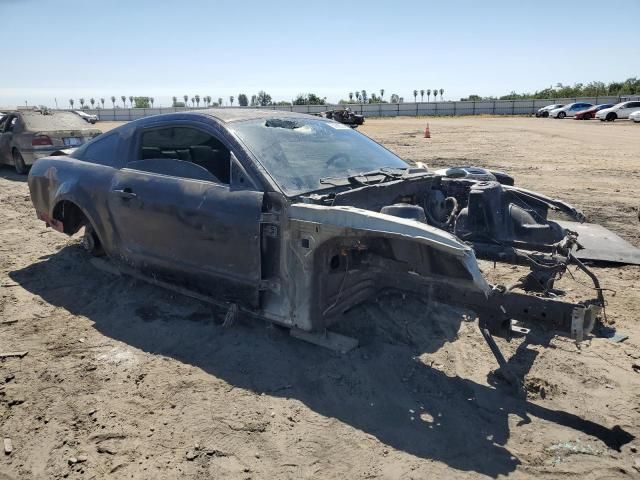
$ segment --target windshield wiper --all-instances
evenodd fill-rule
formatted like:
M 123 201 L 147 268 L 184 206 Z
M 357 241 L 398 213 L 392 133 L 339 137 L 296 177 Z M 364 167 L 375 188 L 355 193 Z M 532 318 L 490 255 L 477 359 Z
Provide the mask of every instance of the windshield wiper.
M 404 174 L 406 168 L 383 167 L 379 169 L 343 177 L 335 176 L 324 177 L 319 180 L 319 184 L 327 184 L 337 186 L 341 186 L 349 184 L 356 186 L 363 186 L 370 183 L 369 177 L 378 177 L 382 176 L 383 180 L 379 183 L 390 180 L 395 180 L 401 178 Z

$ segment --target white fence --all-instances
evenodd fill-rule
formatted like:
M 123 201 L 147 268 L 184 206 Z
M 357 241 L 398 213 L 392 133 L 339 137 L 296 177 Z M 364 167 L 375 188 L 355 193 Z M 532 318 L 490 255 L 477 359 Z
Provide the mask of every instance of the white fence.
M 349 104 L 350 108 L 355 112 L 371 117 L 462 115 L 530 115 L 535 113 L 539 108 L 556 103 L 565 104 L 576 102 L 584 102 L 596 104 L 621 102 L 621 98 L 617 96 L 600 96 L 598 97 L 566 98 L 558 99 L 474 101 L 439 102 L 393 103 L 361 104 Z M 154 115 L 177 112 L 198 110 L 198 108 L 182 107 L 166 107 L 164 108 L 131 108 L 97 109 L 84 110 L 85 112 L 95 114 L 103 121 L 127 121 Z M 342 105 L 293 105 L 284 106 L 251 107 L 256 108 L 304 113 L 319 113 Z M 222 107 L 226 108 L 248 108 L 246 107 Z

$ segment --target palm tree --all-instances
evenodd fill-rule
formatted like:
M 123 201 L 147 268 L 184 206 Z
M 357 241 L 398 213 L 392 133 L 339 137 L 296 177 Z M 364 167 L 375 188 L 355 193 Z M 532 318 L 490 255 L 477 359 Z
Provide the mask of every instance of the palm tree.
M 424 100 L 424 97 L 425 91 L 426 90 L 422 89 L 420 91 L 421 98 L 421 102 L 425 101 Z
M 439 91 L 441 100 L 442 102 L 443 92 L 444 94 L 444 89 L 441 88 Z
M 233 106 L 234 98 L 234 96 L 230 96 L 229 98 L 231 106 Z
M 353 92 L 349 92 L 348 97 L 349 95 L 349 100 L 352 101 L 353 99 Z
M 437 99 L 438 89 L 436 88 L 437 89 L 433 89 L 434 101 L 434 102 L 438 100 Z
M 418 90 L 414 90 L 413 93 L 414 97 L 414 101 L 418 102 L 417 101 Z
M 122 94 L 121 99 L 123 103 L 123 108 L 126 108 L 126 96 L 123 95 Z
M 220 97 L 218 99 L 218 105 L 221 106 L 222 106 L 223 102 L 222 104 L 223 99 Z
M 92 108 L 94 108 L 95 100 L 94 98 L 90 98 L 90 101 L 89 101 L 91 105 Z
M 212 102 L 212 98 L 211 96 L 207 96 L 207 106 L 210 106 Z
M 116 96 L 115 98 L 115 96 L 111 96 L 112 106 L 113 104 L 113 109 L 115 109 Z
M 189 98 L 188 95 L 184 95 L 183 98 L 185 106 L 189 105 L 188 104 L 188 102 Z
M 195 98 L 193 97 L 192 96 L 191 101 L 192 107 L 196 106 L 195 105 Z
M 359 91 L 356 91 L 355 93 L 356 99 L 359 103 L 360 101 L 360 99 L 361 95 Z
M 84 106 L 85 100 L 84 98 L 80 98 L 79 101 L 81 105 L 81 110 Z
M 154 97 L 150 97 L 149 99 L 150 105 L 151 103 L 151 108 L 153 108 L 154 100 L 155 100 Z
M 380 89 L 380 100 L 382 101 L 384 94 L 385 90 L 384 89 Z
M 73 99 L 69 99 L 69 104 L 70 102 L 71 109 L 73 109 L 74 101 Z
M 200 98 L 199 94 L 196 94 L 195 97 L 196 103 L 199 108 Z
M 104 98 L 100 98 L 100 101 L 102 105 L 103 110 L 104 108 L 105 99 Z
M 134 98 L 133 96 L 129 96 L 130 106 L 130 108 L 133 108 L 133 104 Z
M 427 89 L 427 93 L 428 101 L 429 103 L 430 96 L 432 92 L 431 93 L 431 89 Z

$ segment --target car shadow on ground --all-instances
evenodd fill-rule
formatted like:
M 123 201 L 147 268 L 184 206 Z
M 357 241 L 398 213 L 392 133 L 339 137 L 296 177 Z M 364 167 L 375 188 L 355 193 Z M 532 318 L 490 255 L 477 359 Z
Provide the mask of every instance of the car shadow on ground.
M 95 269 L 88 261 L 88 256 L 79 246 L 71 245 L 24 268 L 9 273 L 13 280 L 51 304 L 89 318 L 102 334 L 147 352 L 172 357 L 179 361 L 195 366 L 233 386 L 272 396 L 297 399 L 319 414 L 339 421 L 376 437 L 380 442 L 418 457 L 443 462 L 456 469 L 495 477 L 513 472 L 521 461 L 505 447 L 510 435 L 509 416 L 516 415 L 522 424 L 530 422 L 532 416 L 596 437 L 611 448 L 618 449 L 634 438 L 618 426 L 611 429 L 567 412 L 549 409 L 513 396 L 505 385 L 487 386 L 427 366 L 415 358 L 426 352 L 435 352 L 447 341 L 455 340 L 460 324 L 460 312 L 449 307 L 408 301 L 398 296 L 388 298 L 389 309 L 379 302 L 354 309 L 346 314 L 345 329 L 357 332 L 363 346 L 347 354 L 340 355 L 289 337 L 284 330 L 265 326 L 263 322 L 243 320 L 232 327 L 223 327 L 218 319 L 224 318 L 224 313 L 204 304 L 129 278 L 113 276 Z M 534 359 L 525 358 L 515 364 L 521 374 Z M 395 315 L 401 302 L 408 315 Z M 396 317 L 412 319 L 403 323 L 394 321 Z
M 25 174 L 18 174 L 13 166 L 7 165 L 0 165 L 0 178 L 12 181 L 21 182 L 26 182 L 29 176 Z

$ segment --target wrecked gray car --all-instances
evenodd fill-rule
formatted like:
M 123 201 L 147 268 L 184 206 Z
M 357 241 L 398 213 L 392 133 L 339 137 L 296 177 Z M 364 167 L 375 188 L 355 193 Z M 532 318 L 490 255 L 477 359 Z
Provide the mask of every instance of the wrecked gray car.
M 9 113 L 0 119 L 0 163 L 13 165 L 17 173 L 24 174 L 37 159 L 48 156 L 60 149 L 79 146 L 100 135 L 101 131 L 94 128 L 89 128 L 83 120 L 72 112 L 42 109 L 37 110 L 23 110 Z
M 600 316 L 605 303 L 596 278 L 578 258 L 580 237 L 572 229 L 546 219 L 547 209 L 558 209 L 582 221 L 579 213 L 567 204 L 494 181 L 450 177 L 412 166 L 367 137 L 338 122 L 308 115 L 259 110 L 215 109 L 145 118 L 120 126 L 67 155 L 40 159 L 32 168 L 28 181 L 33 204 L 40 220 L 70 236 L 84 227 L 84 246 L 95 255 L 106 254 L 121 271 L 198 298 L 226 304 L 230 318 L 240 311 L 289 328 L 298 337 L 339 349 L 348 349 L 354 343 L 326 332 L 345 311 L 389 288 L 414 292 L 427 299 L 466 307 L 477 312 L 483 334 L 503 365 L 491 335 L 509 336 L 527 325 L 542 325 L 579 340 L 587 336 Z M 474 250 L 505 260 L 529 264 L 532 272 L 510 288 L 489 284 L 479 269 Z M 552 284 L 572 262 L 592 277 L 598 297 L 573 304 L 559 299 Z

